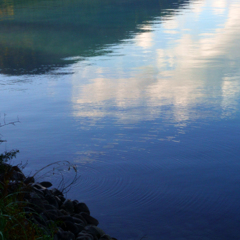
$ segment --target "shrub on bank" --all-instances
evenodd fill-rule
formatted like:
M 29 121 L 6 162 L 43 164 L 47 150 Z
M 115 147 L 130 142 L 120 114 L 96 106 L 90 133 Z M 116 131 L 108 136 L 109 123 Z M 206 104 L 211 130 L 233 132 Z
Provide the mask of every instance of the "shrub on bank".
M 0 164 L 0 237 L 4 240 L 38 240 L 36 239 L 51 240 L 117 240 L 104 233 L 102 229 L 97 226 L 99 221 L 90 215 L 90 211 L 86 204 L 77 200 L 66 199 L 63 192 L 73 184 L 77 179 L 77 169 L 69 163 L 68 169 L 73 169 L 76 175 L 70 185 L 65 186 L 61 180 L 61 190 L 52 187 L 51 182 L 35 182 L 35 174 L 30 177 L 26 177 L 22 172 L 18 166 L 13 166 L 3 161 Z M 15 155 L 5 153 L 5 156 L 9 156 L 14 157 Z M 54 164 L 59 164 L 59 162 L 55 162 Z M 51 166 L 52 164 L 47 165 Z

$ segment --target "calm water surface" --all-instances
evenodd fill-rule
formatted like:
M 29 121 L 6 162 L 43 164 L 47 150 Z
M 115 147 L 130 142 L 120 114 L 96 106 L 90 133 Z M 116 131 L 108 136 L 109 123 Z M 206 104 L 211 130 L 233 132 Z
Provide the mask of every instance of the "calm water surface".
M 7 121 L 15 121 L 18 115 L 21 123 L 1 128 L 1 138 L 8 140 L 0 146 L 1 151 L 17 148 L 21 151 L 15 162 L 28 161 L 26 172 L 34 171 L 56 160 L 68 160 L 78 166 L 81 177 L 68 194 L 69 198 L 87 202 L 93 215 L 100 221 L 100 225 L 106 232 L 120 240 L 138 240 L 144 237 L 153 240 L 201 240 L 240 239 L 240 160 L 239 156 L 240 112 L 240 0 L 159 1 L 155 0 L 103 1 L 91 0 L 1 0 L 0 5 L 0 104 L 1 122 Z M 72 178 L 66 173 L 66 179 Z

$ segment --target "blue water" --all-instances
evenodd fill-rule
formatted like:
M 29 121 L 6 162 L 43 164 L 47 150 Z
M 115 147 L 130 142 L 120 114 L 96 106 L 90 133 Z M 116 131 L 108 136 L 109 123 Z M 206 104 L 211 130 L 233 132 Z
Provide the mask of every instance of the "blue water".
M 0 128 L 1 139 L 8 141 L 0 145 L 0 151 L 20 149 L 14 163 L 29 162 L 23 171 L 29 174 L 53 162 L 67 160 L 77 165 L 80 178 L 67 193 L 69 198 L 86 202 L 94 216 L 100 221 L 100 227 L 119 240 L 157 239 L 166 240 L 219 240 L 240 239 L 240 189 L 239 137 L 240 129 L 240 46 L 240 0 L 170 1 L 145 0 L 113 1 L 81 0 L 61 1 L 7 0 L 0 3 L 0 123 L 15 121 L 19 118 L 20 122 Z M 73 175 L 62 165 L 59 172 L 64 174 L 66 181 L 71 181 Z M 38 178 L 52 179 L 57 184 L 59 178 L 50 174 Z

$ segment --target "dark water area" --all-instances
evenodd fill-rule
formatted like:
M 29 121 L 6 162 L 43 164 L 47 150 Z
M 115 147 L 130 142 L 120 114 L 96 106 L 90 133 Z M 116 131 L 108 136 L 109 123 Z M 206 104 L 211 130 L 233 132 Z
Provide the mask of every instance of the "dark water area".
M 136 28 L 137 25 L 163 15 L 171 15 L 173 10 L 177 9 L 187 1 L 163 1 L 153 0 L 149 1 L 141 0 L 113 1 L 67 1 L 63 0 L 59 1 L 3 1 L 2 6 L 3 12 L 1 17 L 1 40 L 0 44 L 1 62 L 1 72 L 4 74 L 16 75 L 27 74 L 41 74 L 59 67 L 63 67 L 68 64 L 75 61 L 66 62 L 62 59 L 70 57 L 68 56 L 88 57 L 106 54 L 108 50 L 104 49 L 107 44 L 116 44 L 136 33 L 145 31 Z
M 158 239 L 165 240 L 219 240 L 240 239 L 240 160 L 239 156 L 240 130 L 240 46 L 240 0 L 201 0 L 195 1 L 129 0 L 120 1 L 112 0 L 70 0 L 66 1 L 46 0 L 5 0 L 0 2 L 0 122 L 11 122 L 19 118 L 21 122 L 0 128 L 1 140 L 8 140 L 0 145 L 0 152 L 17 148 L 21 151 L 14 163 L 29 161 L 24 171 L 30 173 L 56 161 L 67 160 L 77 165 L 81 179 L 68 192 L 68 197 L 86 202 L 93 216 L 99 220 L 101 229 L 120 240 Z M 72 177 L 63 166 L 60 171 L 68 182 Z M 56 183 L 58 179 L 50 174 L 43 177 Z

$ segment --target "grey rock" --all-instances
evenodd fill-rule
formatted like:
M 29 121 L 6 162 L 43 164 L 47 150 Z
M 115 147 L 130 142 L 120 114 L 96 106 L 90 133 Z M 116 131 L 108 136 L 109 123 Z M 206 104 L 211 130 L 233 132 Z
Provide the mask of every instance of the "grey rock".
M 76 223 L 81 224 L 85 226 L 86 226 L 87 222 L 86 224 L 86 220 L 85 222 L 82 218 L 79 218 L 72 216 L 72 218 L 75 224 Z
M 50 204 L 44 204 L 44 208 L 47 210 L 58 210 L 56 207 Z
M 74 207 L 75 214 L 76 212 L 77 214 L 83 212 L 84 212 L 90 215 L 90 211 L 87 205 L 86 204 L 81 202 L 82 203 L 77 203 Z
M 59 190 L 55 188 L 54 188 L 51 190 L 54 195 L 57 196 L 63 196 L 63 193 Z
M 63 209 L 60 209 L 60 212 L 64 215 L 69 215 L 69 213 Z
M 99 224 L 98 220 L 91 216 L 86 213 L 83 212 L 79 214 L 86 220 L 88 224 L 97 226 Z
M 83 231 L 79 233 L 76 240 L 95 240 L 96 238 L 92 235 L 88 233 L 87 233 L 84 231 Z
M 16 165 L 14 166 L 12 166 L 11 169 L 17 172 L 23 173 L 22 172 L 18 166 Z
M 22 181 L 26 178 L 22 172 L 14 171 L 12 171 L 11 178 L 9 179 L 17 181 Z
M 61 201 L 63 203 L 66 199 L 64 196 L 58 195 L 58 197 Z
M 70 213 L 74 213 L 74 206 L 71 200 L 70 199 L 66 199 L 68 200 L 65 200 L 61 206 L 61 208 L 65 210 Z
M 34 187 L 36 189 L 42 190 L 47 189 L 39 183 L 34 183 L 33 185 L 32 183 L 32 187 Z
M 47 195 L 45 195 L 45 199 L 49 202 L 49 204 L 55 207 L 55 208 L 59 208 L 59 202 L 57 200 L 55 196 Z
M 47 181 L 42 181 L 44 182 L 40 182 L 40 186 L 41 185 L 46 188 L 48 188 L 52 186 L 52 183 L 51 183 Z
M 76 235 L 79 233 L 79 228 L 77 226 L 76 227 L 74 223 L 69 221 L 64 221 L 66 222 L 62 222 L 62 224 L 60 226 L 63 230 L 72 232 L 75 236 Z
M 72 216 L 79 219 L 84 222 L 82 223 L 86 226 L 88 224 L 84 217 L 82 215 L 78 214 L 75 214 Z
M 45 199 L 40 198 L 35 192 L 31 192 L 33 193 L 30 193 L 31 198 L 29 200 L 31 204 L 31 205 L 36 206 L 42 205 L 48 203 Z
M 78 204 L 80 202 L 78 200 L 74 200 L 72 201 L 74 205 L 74 206 Z
M 54 198 L 54 195 L 51 190 L 50 190 L 46 188 L 43 190 L 41 191 L 43 192 L 45 197 L 48 196 L 53 196 Z
M 112 240 L 111 236 L 107 234 L 105 234 L 101 236 L 100 240 Z
M 100 228 L 96 226 L 93 226 L 89 225 L 91 226 L 86 226 L 85 229 L 87 232 L 97 237 L 98 238 L 99 238 L 105 234 L 105 232 Z
M 62 202 L 58 196 L 55 196 L 56 201 L 57 200 L 59 207 L 61 206 Z
M 62 216 L 57 217 L 57 219 L 55 220 L 64 222 L 66 221 L 69 221 L 73 223 L 74 223 L 74 221 L 72 217 L 68 215 L 66 215 Z
M 27 177 L 24 181 L 24 183 L 28 185 L 28 184 L 32 183 L 36 182 L 35 181 L 34 177 Z
M 45 202 L 44 201 L 46 200 L 39 198 L 35 198 L 35 197 L 31 199 L 30 198 L 29 208 L 35 209 L 34 210 L 38 213 L 40 213 L 44 211 L 45 210 L 44 206 Z
M 75 236 L 72 232 L 60 230 L 60 228 L 57 233 L 57 236 L 59 240 L 75 240 Z
M 38 189 L 34 188 L 32 188 L 33 191 L 31 192 L 35 192 L 39 197 L 40 198 L 44 199 L 44 193 Z
M 77 240 L 94 240 L 93 236 L 90 235 L 86 236 L 88 235 L 84 236 L 80 236 L 75 239 Z
M 74 222 L 75 226 L 77 226 L 80 233 L 81 231 L 85 230 L 85 226 L 83 224 L 75 223 Z
M 46 210 L 42 212 L 44 213 L 44 215 L 50 220 L 56 221 L 56 220 L 58 217 L 58 211 L 56 210 Z

